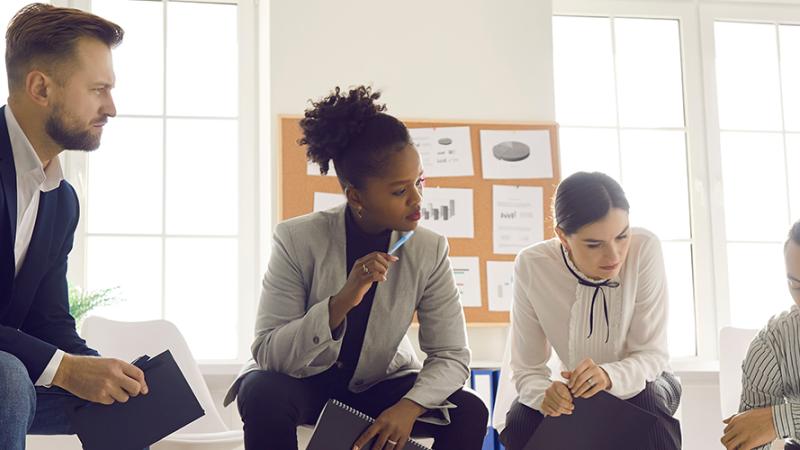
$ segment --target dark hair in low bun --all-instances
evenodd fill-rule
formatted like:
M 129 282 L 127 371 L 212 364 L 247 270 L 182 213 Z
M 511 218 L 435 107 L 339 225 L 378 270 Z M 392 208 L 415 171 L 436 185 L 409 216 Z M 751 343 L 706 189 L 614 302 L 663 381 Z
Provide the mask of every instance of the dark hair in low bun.
M 363 185 L 364 178 L 368 176 L 380 176 L 385 161 L 391 152 L 401 150 L 412 142 L 405 124 L 385 113 L 386 106 L 377 102 L 381 94 L 367 86 L 357 86 L 344 93 L 337 86 L 330 95 L 317 101 L 311 101 L 311 108 L 307 109 L 300 125 L 304 136 L 297 143 L 307 146 L 306 153 L 308 160 L 318 164 L 323 175 L 329 171 L 331 160 L 334 165 L 340 182 L 343 188 L 352 185 L 358 188 Z
M 568 235 L 575 233 L 582 227 L 595 222 L 606 216 L 611 208 L 619 208 L 629 212 L 629 203 L 621 186 L 613 179 L 607 175 L 599 172 L 578 172 L 563 180 L 558 186 L 555 197 L 553 209 L 556 225 Z

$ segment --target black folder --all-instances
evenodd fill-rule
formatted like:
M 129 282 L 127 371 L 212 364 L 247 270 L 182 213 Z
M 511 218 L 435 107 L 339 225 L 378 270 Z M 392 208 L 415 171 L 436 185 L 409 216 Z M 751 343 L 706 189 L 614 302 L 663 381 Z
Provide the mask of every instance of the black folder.
M 573 398 L 574 408 L 572 415 L 562 415 L 558 417 L 545 417 L 523 450 L 572 450 L 577 449 L 610 450 L 643 448 L 648 433 L 657 420 L 656 416 L 630 403 L 620 399 L 606 392 L 602 391 L 589 399 Z
M 318 420 L 312 437 L 306 450 L 351 450 L 355 442 L 374 421 L 374 419 L 352 408 L 337 400 L 331 399 L 326 403 Z M 410 439 L 409 439 L 403 449 L 395 450 L 432 450 Z M 376 438 L 372 438 L 361 450 L 371 450 Z
M 74 430 L 81 441 L 85 450 L 140 450 L 160 440 L 204 415 L 204 412 L 169 350 L 151 358 L 143 356 L 133 363 L 144 371 L 147 385 L 149 390 L 148 394 L 130 398 L 128 402 L 109 405 L 91 403 L 77 408 L 69 414 Z

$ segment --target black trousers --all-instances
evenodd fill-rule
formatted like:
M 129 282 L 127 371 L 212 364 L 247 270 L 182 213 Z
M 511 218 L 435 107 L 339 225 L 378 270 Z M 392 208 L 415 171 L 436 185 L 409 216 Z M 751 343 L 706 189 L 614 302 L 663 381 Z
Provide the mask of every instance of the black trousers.
M 413 374 L 380 383 L 362 393 L 353 393 L 330 377 L 320 376 L 299 379 L 283 374 L 267 371 L 257 371 L 249 374 L 242 380 L 238 394 L 238 408 L 244 424 L 245 446 L 246 450 L 293 450 L 298 448 L 296 429 L 298 425 L 315 423 L 324 405 L 329 398 L 334 398 L 374 418 L 401 399 L 413 386 L 417 376 Z M 471 391 L 460 389 L 447 399 L 458 407 L 449 410 L 451 423 L 447 426 L 418 422 L 414 425 L 413 434 L 434 437 L 434 450 L 480 450 L 487 430 L 488 412 L 482 400 Z
M 681 386 L 673 375 L 665 372 L 656 381 L 646 383 L 645 389 L 640 393 L 627 401 L 656 415 L 658 419 L 655 425 L 649 434 L 647 442 L 637 448 L 637 450 L 681 450 L 681 435 L 680 424 L 673 416 L 680 402 Z M 506 427 L 500 435 L 500 440 L 505 446 L 507 450 L 522 450 L 538 427 L 544 417 L 540 412 L 515 401 L 506 416 Z

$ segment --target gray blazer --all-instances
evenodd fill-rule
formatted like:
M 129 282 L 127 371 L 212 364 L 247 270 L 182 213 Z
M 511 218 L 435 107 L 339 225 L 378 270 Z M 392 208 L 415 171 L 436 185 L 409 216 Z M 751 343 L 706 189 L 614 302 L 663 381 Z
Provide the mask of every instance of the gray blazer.
M 387 279 L 377 287 L 358 364 L 349 385 L 351 392 L 362 392 L 381 381 L 419 372 L 416 383 L 405 397 L 431 410 L 439 410 L 440 414 L 433 414 L 429 421 L 449 423 L 447 397 L 463 386 L 469 374 L 470 353 L 467 344 L 464 315 L 448 257 L 448 244 L 444 237 L 419 226 L 414 236 L 395 255 L 400 258 L 390 269 Z M 239 382 L 246 373 L 256 370 L 270 370 L 301 378 L 320 374 L 336 363 L 348 321 L 333 335 L 329 326 L 329 299 L 340 290 L 347 278 L 346 267 L 345 204 L 329 210 L 298 217 L 277 225 L 274 232 L 272 254 L 264 279 L 255 328 L 255 339 L 251 347 L 253 359 L 245 366 L 225 398 L 226 405 L 233 401 L 238 391 Z M 416 311 L 419 322 L 419 344 L 428 357 L 420 364 L 406 334 Z M 399 233 L 394 231 L 389 246 L 398 239 Z

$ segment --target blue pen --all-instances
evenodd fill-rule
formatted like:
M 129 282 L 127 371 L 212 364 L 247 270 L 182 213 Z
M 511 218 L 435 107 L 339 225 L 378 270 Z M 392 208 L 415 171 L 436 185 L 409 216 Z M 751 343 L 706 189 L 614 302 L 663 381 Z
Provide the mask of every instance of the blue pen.
M 397 251 L 404 243 L 408 241 L 410 237 L 414 234 L 414 231 L 410 231 L 399 238 L 391 248 L 388 252 L 389 255 L 393 255 L 393 253 Z

